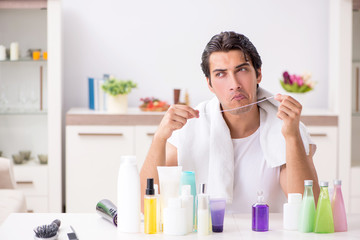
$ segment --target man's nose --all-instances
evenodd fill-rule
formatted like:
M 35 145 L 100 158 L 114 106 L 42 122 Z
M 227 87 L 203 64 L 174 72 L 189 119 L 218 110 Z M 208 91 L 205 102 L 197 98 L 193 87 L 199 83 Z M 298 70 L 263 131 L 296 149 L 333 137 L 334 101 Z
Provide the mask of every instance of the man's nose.
M 234 73 L 230 74 L 229 73 L 230 83 L 230 90 L 237 90 L 242 88 L 241 84 L 239 80 L 240 79 L 237 79 Z

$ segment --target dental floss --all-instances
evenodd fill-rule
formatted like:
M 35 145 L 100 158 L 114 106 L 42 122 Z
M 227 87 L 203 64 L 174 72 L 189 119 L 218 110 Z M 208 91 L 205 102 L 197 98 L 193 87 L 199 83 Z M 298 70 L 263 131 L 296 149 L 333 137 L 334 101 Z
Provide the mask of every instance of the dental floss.
M 244 108 L 260 103 L 266 101 L 275 97 L 276 96 L 270 96 L 270 97 L 259 99 L 258 101 L 242 106 L 230 109 L 221 110 L 220 112 L 228 112 Z M 211 114 L 209 113 L 200 113 L 203 114 Z

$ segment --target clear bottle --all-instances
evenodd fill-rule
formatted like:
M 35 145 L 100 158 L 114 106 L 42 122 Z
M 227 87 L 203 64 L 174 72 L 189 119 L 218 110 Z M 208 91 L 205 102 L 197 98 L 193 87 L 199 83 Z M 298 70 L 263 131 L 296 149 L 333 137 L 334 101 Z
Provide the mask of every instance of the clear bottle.
M 210 216 L 209 201 L 209 197 L 210 196 L 205 193 L 205 184 L 200 184 L 199 193 L 196 197 L 197 213 L 196 220 L 197 218 L 197 233 L 200 235 L 208 235 L 210 232 L 211 223 L 210 222 Z
M 155 194 L 154 183 L 154 179 L 152 178 L 148 178 L 147 181 L 147 187 L 145 191 L 144 202 L 144 233 L 149 234 L 153 234 L 157 233 L 157 200 Z
M 315 203 L 313 193 L 313 180 L 305 180 L 304 183 L 304 191 L 301 210 L 300 215 L 299 224 L 299 228 L 297 229 L 301 232 L 312 232 L 314 231 L 314 227 L 315 211 L 316 213 L 315 207 Z
M 288 196 L 288 203 L 285 203 L 283 209 L 283 228 L 286 230 L 298 230 L 300 214 L 301 210 L 302 202 L 302 194 L 298 193 L 289 193 Z
M 162 231 L 160 221 L 161 216 L 160 207 L 160 198 L 158 189 L 158 185 L 156 184 L 154 184 L 155 194 L 157 204 L 156 205 L 156 220 L 157 230 L 156 230 L 158 233 Z
M 118 192 L 117 206 L 118 210 L 117 227 L 119 233 L 135 233 L 140 232 L 140 207 L 141 203 L 140 184 L 140 179 L 135 156 L 122 156 L 119 170 L 118 181 Z
M 320 193 L 316 211 L 315 218 L 314 232 L 319 233 L 333 233 L 334 231 L 334 224 L 331 206 L 328 189 L 328 182 L 324 181 L 320 181 Z
M 263 192 L 259 190 L 258 195 L 258 199 L 256 203 L 252 205 L 252 230 L 261 232 L 268 231 L 269 227 L 269 207 L 264 201 Z
M 334 224 L 334 228 L 335 232 L 342 232 L 347 231 L 347 220 L 344 202 L 342 193 L 341 188 L 341 180 L 334 180 L 334 188 L 331 205 L 332 205 L 332 209 Z

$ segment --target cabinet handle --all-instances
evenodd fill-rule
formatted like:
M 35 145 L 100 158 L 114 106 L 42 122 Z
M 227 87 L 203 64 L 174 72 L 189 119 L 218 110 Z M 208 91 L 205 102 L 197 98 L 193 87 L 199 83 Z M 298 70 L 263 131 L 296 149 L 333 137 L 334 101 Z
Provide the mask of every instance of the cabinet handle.
M 123 136 L 123 133 L 78 133 L 79 136 Z
M 359 77 L 359 67 L 357 67 L 356 70 L 356 112 L 359 112 L 359 80 L 360 82 Z
M 27 210 L 28 213 L 34 213 L 34 210 L 28 209 L 30 210 Z
M 325 133 L 310 133 L 310 136 L 313 137 L 325 137 L 328 135 Z
M 33 181 L 16 181 L 17 184 L 33 184 Z
M 154 136 L 154 133 L 147 133 L 147 136 Z

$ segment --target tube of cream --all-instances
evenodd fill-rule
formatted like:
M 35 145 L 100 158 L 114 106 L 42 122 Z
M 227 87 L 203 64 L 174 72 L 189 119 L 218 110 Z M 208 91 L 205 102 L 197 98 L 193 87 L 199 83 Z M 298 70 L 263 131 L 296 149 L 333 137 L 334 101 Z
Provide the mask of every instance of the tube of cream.
M 114 223 L 115 226 L 117 226 L 117 208 L 111 201 L 107 199 L 102 199 L 104 200 L 99 201 L 96 206 L 96 210 L 99 215 L 111 222 Z

